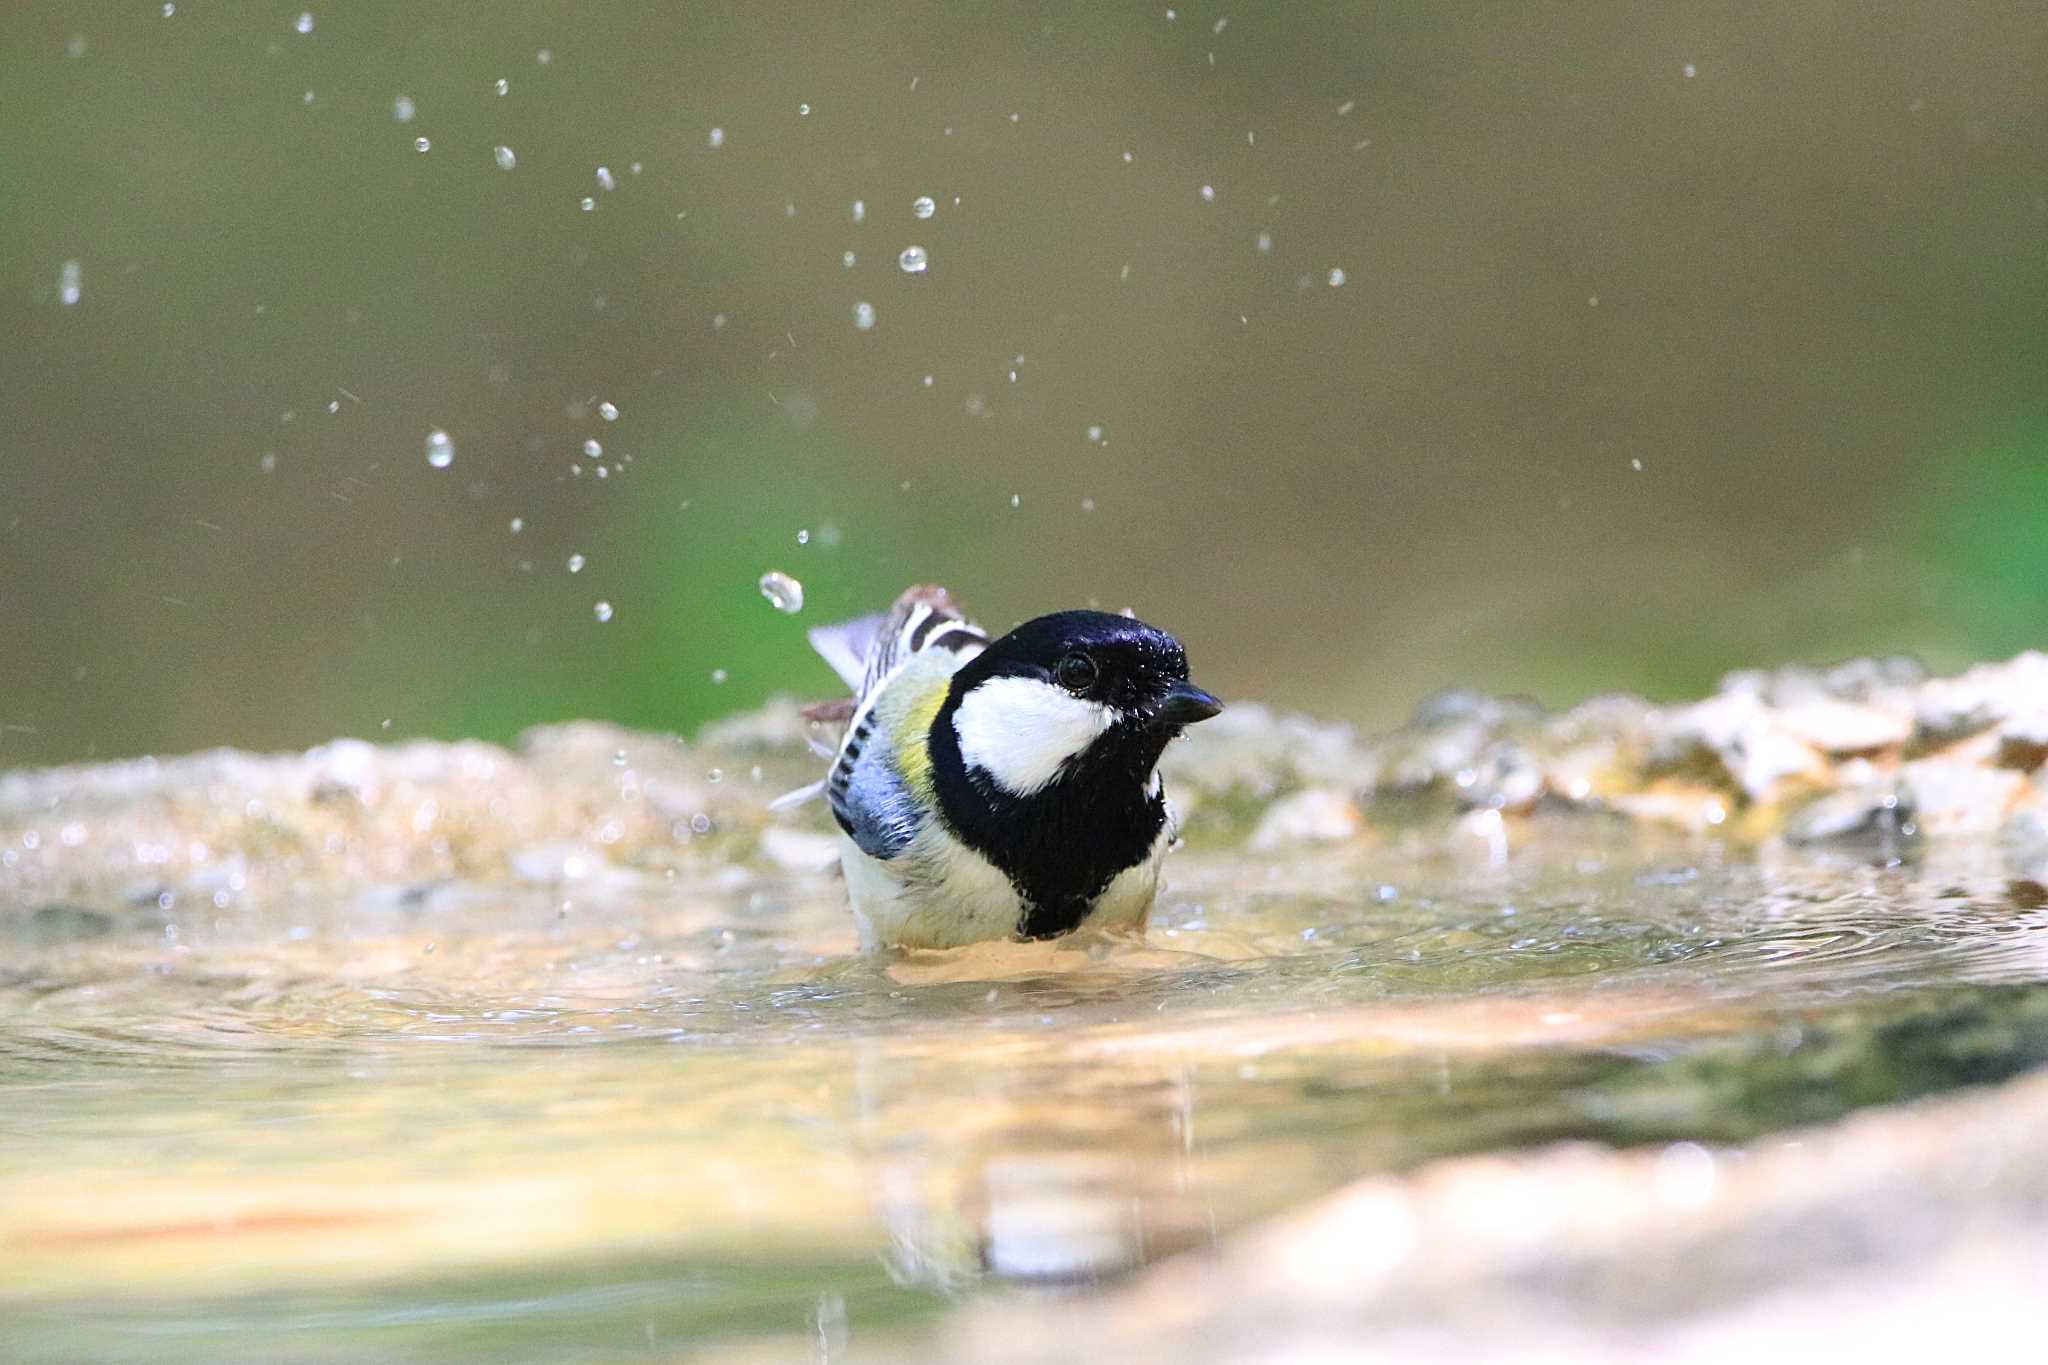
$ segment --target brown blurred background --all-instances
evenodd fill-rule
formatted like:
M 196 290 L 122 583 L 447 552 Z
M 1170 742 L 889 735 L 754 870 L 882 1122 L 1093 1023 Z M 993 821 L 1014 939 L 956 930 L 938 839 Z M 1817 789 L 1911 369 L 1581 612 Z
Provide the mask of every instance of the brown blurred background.
M 414 3 L 289 4 L 96 2 L 7 7 L 0 28 L 0 766 L 217 745 L 295 746 L 339 734 L 508 736 L 529 723 L 585 714 L 682 729 L 780 690 L 831 692 L 800 627 L 878 606 L 910 580 L 947 581 L 992 627 L 1068 604 L 1126 605 L 1183 635 L 1209 687 L 1384 724 L 1448 681 L 1566 701 L 1600 688 L 1689 693 L 1735 665 L 1905 649 L 1942 666 L 2043 642 L 2048 586 L 2048 10 L 2033 4 L 1134 5 Z M 800 577 L 810 600 L 792 620 L 755 592 L 766 569 Z M 426 458 L 433 428 L 454 442 L 449 468 Z

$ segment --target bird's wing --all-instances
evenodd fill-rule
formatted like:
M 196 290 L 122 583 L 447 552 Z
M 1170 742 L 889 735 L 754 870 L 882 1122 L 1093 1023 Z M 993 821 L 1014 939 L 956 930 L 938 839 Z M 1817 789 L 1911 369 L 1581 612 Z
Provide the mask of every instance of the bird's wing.
M 854 693 L 863 692 L 869 658 L 880 630 L 887 617 L 886 613 L 874 613 L 848 621 L 812 628 L 807 633 L 808 639 L 816 651 Z
M 887 757 L 884 744 L 878 741 L 872 749 L 858 749 L 850 760 L 843 751 L 824 787 L 835 821 L 862 851 L 875 859 L 888 860 L 899 856 L 913 840 L 920 822 L 919 811 L 911 791 Z M 849 745 L 857 743 L 849 735 Z
M 828 794 L 840 824 L 860 843 L 863 813 L 843 810 L 838 777 L 843 767 L 851 783 L 863 735 L 855 739 L 881 693 L 911 659 L 927 650 L 940 649 L 950 652 L 949 666 L 956 667 L 985 648 L 988 636 L 963 615 L 944 587 L 921 585 L 905 590 L 888 611 L 810 630 L 807 634 L 812 645 L 855 694 L 850 703 L 828 704 L 806 711 L 815 720 L 834 719 L 845 721 Z M 882 764 L 879 778 L 870 779 L 874 807 L 882 830 L 894 829 L 895 795 L 887 786 L 901 784 L 888 764 Z M 776 799 L 773 810 L 802 804 L 819 793 L 814 785 Z M 861 845 L 875 857 L 889 857 L 894 853 L 880 853 Z M 891 839 L 876 835 L 877 845 L 887 845 Z M 850 745 L 857 751 L 850 759 L 846 751 Z
M 928 732 L 948 693 L 960 656 L 946 650 L 927 647 L 913 654 L 894 671 L 888 684 L 862 704 L 842 742 L 825 786 L 835 820 L 862 851 L 883 861 L 898 857 L 912 844 L 932 805 Z
M 942 648 L 970 658 L 988 644 L 986 634 L 967 619 L 943 587 L 919 584 L 902 593 L 876 629 L 866 659 L 863 679 L 856 694 L 863 705 L 870 701 L 906 661 L 925 649 Z

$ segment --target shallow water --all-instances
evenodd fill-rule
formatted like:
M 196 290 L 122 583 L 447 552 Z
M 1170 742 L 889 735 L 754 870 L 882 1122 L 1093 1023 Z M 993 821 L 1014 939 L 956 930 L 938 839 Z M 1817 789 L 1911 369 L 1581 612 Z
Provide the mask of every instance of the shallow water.
M 1578 825 L 1498 860 L 1444 850 L 1182 855 L 1147 942 L 1001 946 L 876 964 L 855 959 L 841 891 L 833 879 L 732 867 L 698 880 L 621 878 L 571 896 L 459 884 L 266 911 L 13 907 L 0 921 L 0 1330 L 25 1359 L 444 1359 L 497 1352 L 569 1360 L 713 1353 L 747 1339 L 816 1353 L 927 1318 L 973 1296 L 1057 1292 L 1214 1239 L 1359 1176 L 1446 1155 L 1553 1141 L 1734 1141 L 1855 1108 L 1997 1079 L 2048 1059 L 2048 894 L 1986 859 L 1941 867 L 1850 859 L 1757 862 L 1705 845 L 1611 839 Z

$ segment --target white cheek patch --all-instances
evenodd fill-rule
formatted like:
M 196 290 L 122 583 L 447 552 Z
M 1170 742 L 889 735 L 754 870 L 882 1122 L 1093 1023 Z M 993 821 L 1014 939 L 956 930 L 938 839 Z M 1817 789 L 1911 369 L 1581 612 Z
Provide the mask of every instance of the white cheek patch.
M 1022 796 L 1040 791 L 1056 777 L 1063 764 L 1079 754 L 1121 718 L 1121 713 L 1108 706 L 1078 698 L 1047 682 L 1023 677 L 996 677 L 983 682 L 965 695 L 955 711 L 954 724 L 967 765 L 980 768 L 1009 793 Z

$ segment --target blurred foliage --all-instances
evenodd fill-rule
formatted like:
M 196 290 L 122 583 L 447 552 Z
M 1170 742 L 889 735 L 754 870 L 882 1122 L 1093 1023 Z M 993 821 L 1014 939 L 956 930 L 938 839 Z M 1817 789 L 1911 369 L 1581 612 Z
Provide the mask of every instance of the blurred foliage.
M 829 691 L 801 627 L 881 605 L 908 581 L 945 581 L 992 626 L 1094 599 L 1179 631 L 1209 686 L 1381 724 L 1449 681 L 1563 701 L 1606 688 L 1693 694 L 1730 667 L 1904 649 L 1943 667 L 2040 643 L 2047 573 L 2033 512 L 2048 502 L 2039 377 L 2048 367 L 2048 11 L 2020 3 L 1639 7 L 1225 5 L 863 6 L 355 3 L 294 27 L 303 5 L 112 5 L 73 0 L 0 13 L 0 418 L 0 766 L 225 743 L 291 747 L 339 733 L 503 736 L 569 714 L 681 729 L 776 691 Z M 802 577 L 810 603 L 796 620 L 771 612 L 752 585 L 770 567 Z M 456 440 L 453 468 L 430 470 L 421 443 L 438 426 Z M 930 251 L 924 274 L 895 267 L 910 243 Z

